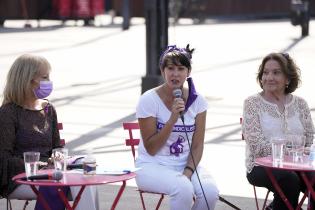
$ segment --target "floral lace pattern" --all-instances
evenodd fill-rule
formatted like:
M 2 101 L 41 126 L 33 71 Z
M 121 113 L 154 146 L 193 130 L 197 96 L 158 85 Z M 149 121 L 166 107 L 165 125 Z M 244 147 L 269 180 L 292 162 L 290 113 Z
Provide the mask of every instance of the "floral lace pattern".
M 247 98 L 244 102 L 243 111 L 243 117 L 242 130 L 246 143 L 246 164 L 247 172 L 249 173 L 255 165 L 254 162 L 255 158 L 267 156 L 271 154 L 271 148 L 270 137 L 275 136 L 284 136 L 291 133 L 302 135 L 306 136 L 306 146 L 310 146 L 313 142 L 313 138 L 314 128 L 309 107 L 305 100 L 297 96 L 292 95 L 292 100 L 286 104 L 283 112 L 280 112 L 276 104 L 273 104 L 265 100 L 260 94 L 256 94 Z

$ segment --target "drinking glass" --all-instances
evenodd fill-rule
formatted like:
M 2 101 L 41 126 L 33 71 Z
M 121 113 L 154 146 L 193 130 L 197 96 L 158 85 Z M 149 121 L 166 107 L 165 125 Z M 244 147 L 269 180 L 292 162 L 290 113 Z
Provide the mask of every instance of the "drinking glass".
M 290 145 L 291 148 L 289 153 L 288 154 L 292 157 L 292 161 L 296 163 L 301 162 L 303 162 L 303 157 L 305 145 L 305 139 L 306 137 L 302 135 L 287 135 L 287 145 Z
M 283 164 L 284 155 L 285 151 L 285 146 L 286 142 L 285 138 L 281 137 L 271 137 L 270 141 L 272 146 L 272 153 L 273 165 L 275 166 L 279 166 Z
M 52 153 L 52 157 L 54 162 L 54 166 L 55 170 L 60 170 L 65 172 L 67 169 L 68 150 L 67 148 L 66 148 L 55 148 L 57 149 L 53 149 Z
M 40 152 L 24 152 L 23 154 L 24 158 L 25 168 L 26 177 L 32 176 L 37 174 L 38 168 L 38 164 L 40 157 Z

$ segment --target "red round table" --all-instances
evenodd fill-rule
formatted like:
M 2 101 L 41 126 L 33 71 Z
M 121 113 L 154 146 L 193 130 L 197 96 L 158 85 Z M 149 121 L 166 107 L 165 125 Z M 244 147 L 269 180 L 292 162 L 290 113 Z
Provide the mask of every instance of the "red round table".
M 63 177 L 60 181 L 48 180 L 39 180 L 29 181 L 20 179 L 25 177 L 25 173 L 18 174 L 12 178 L 16 183 L 20 184 L 29 185 L 37 196 L 40 201 L 44 204 L 46 210 L 51 210 L 47 203 L 44 197 L 40 193 L 36 187 L 37 186 L 52 186 L 57 187 L 58 194 L 63 201 L 65 205 L 68 210 L 74 210 L 76 207 L 86 186 L 91 185 L 97 185 L 113 183 L 118 182 L 123 182 L 115 198 L 111 207 L 112 210 L 115 208 L 124 190 L 126 185 L 126 181 L 130 179 L 135 178 L 136 174 L 131 172 L 131 173 L 120 175 L 84 175 L 75 171 L 68 171 L 63 173 Z M 62 188 L 66 186 L 82 186 L 79 192 L 74 200 L 72 207 L 62 189 Z M 40 170 L 37 174 L 52 174 L 54 170 L 50 169 L 51 170 Z
M 307 196 L 311 196 L 315 201 L 315 193 L 313 187 L 312 187 L 315 181 L 315 177 L 313 177 L 311 181 L 306 175 L 306 172 L 315 172 L 315 167 L 310 164 L 307 156 L 303 156 L 303 162 L 299 163 L 296 163 L 292 162 L 292 157 L 288 156 L 285 156 L 283 163 L 280 165 L 273 165 L 272 157 L 271 156 L 267 156 L 267 157 L 256 158 L 255 161 L 256 164 L 264 168 L 275 189 L 279 194 L 282 199 L 288 208 L 288 209 L 293 210 L 292 206 L 284 194 L 277 181 L 272 173 L 272 170 L 276 169 L 277 170 L 281 170 L 294 171 L 297 173 L 299 173 L 303 180 L 307 188 L 307 193 L 305 193 L 302 199 L 299 204 L 297 209 L 300 209 L 306 197 Z

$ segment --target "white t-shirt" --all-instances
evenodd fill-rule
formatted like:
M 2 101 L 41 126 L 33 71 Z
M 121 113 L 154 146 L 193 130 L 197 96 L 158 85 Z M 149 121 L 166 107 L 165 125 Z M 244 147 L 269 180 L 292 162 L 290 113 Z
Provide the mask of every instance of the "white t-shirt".
M 196 115 L 207 110 L 208 107 L 207 102 L 202 96 L 198 94 L 198 96 L 192 104 L 184 115 L 185 121 L 185 127 L 179 117 L 173 128 L 173 130 L 165 144 L 154 156 L 148 154 L 143 144 L 143 140 L 141 139 L 138 150 L 138 154 L 137 163 L 144 162 L 153 162 L 165 165 L 178 166 L 182 166 L 186 164 L 189 153 L 189 147 L 185 132 L 185 128 L 186 129 L 190 144 L 192 143 L 192 139 L 195 129 L 195 119 Z M 161 130 L 165 124 L 169 119 L 171 115 L 171 111 L 167 108 L 161 99 L 158 95 L 155 89 L 152 89 L 147 91 L 141 96 L 136 109 L 136 117 L 139 118 L 155 117 L 157 120 L 157 131 Z

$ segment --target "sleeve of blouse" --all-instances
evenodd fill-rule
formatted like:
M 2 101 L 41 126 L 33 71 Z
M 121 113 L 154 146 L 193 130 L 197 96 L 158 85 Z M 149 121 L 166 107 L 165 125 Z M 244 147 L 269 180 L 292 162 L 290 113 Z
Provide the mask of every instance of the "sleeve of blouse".
M 256 101 L 255 103 L 255 98 L 249 98 L 244 101 L 243 111 L 243 115 L 242 130 L 247 146 L 248 145 L 249 149 L 253 155 L 258 156 L 261 154 L 263 154 L 267 152 L 264 150 L 270 150 L 270 144 L 268 141 L 264 141 L 264 136 L 262 130 L 258 113 L 259 113 L 259 107 L 257 103 Z
M 310 110 L 308 105 L 306 101 L 302 99 L 301 102 L 302 117 L 302 121 L 304 125 L 304 130 L 306 138 L 306 145 L 307 147 L 311 145 L 313 143 L 314 127 L 312 119 Z
M 54 107 L 54 106 L 51 105 L 52 109 L 52 148 L 62 147 L 60 140 L 60 135 L 58 127 L 58 122 L 57 113 Z
M 14 175 L 24 172 L 24 164 L 23 157 L 17 157 L 13 155 L 15 139 L 16 139 L 15 132 L 17 120 L 16 115 L 16 110 L 13 109 L 7 106 L 0 108 L 0 194 L 4 195 L 4 192 L 7 192 L 8 188 L 13 186 L 13 183 L 11 179 Z

